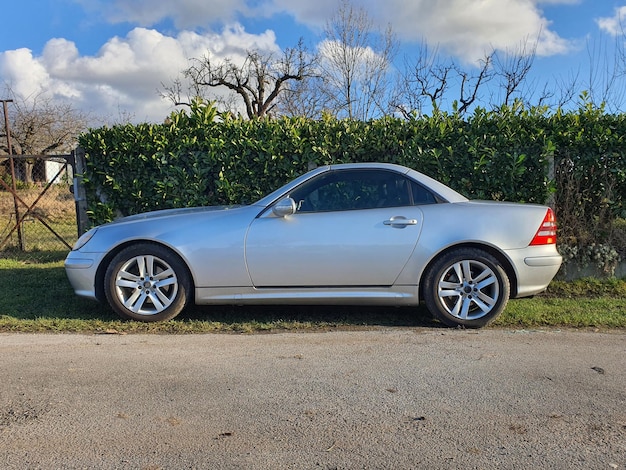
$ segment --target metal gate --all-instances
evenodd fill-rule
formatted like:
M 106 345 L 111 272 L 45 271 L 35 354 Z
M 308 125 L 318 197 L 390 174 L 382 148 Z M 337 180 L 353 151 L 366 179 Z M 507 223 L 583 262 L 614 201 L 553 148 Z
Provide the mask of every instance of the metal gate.
M 14 251 L 35 252 L 68 251 L 85 227 L 83 200 L 79 196 L 82 191 L 77 175 L 82 173 L 84 155 L 78 150 L 66 155 L 8 155 L 0 156 L 0 253 Z

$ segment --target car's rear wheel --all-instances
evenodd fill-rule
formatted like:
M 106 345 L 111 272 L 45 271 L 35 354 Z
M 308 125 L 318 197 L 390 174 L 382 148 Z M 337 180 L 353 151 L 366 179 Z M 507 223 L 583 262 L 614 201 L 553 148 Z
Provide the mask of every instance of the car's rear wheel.
M 499 316 L 506 306 L 510 295 L 510 281 L 498 260 L 490 254 L 482 250 L 473 248 L 462 248 L 446 253 L 433 263 L 425 275 L 423 287 L 424 300 L 429 311 L 439 320 L 447 325 L 474 328 L 485 326 Z
M 174 318 L 184 309 L 189 299 L 191 288 L 190 276 L 184 263 L 177 255 L 163 246 L 147 243 L 140 243 L 125 248 L 115 256 L 107 268 L 104 281 L 106 298 L 113 310 L 123 318 L 144 321 L 164 321 Z

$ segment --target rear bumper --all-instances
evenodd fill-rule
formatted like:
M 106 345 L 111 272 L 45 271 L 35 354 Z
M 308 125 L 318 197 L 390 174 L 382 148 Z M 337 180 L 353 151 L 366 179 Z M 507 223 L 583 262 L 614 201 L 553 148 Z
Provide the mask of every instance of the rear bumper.
M 556 249 L 555 245 L 547 245 L 545 246 L 531 246 L 524 249 L 508 251 L 507 253 L 512 259 L 517 278 L 517 289 L 515 293 L 515 298 L 530 296 L 537 294 L 545 290 L 559 270 L 563 259 Z

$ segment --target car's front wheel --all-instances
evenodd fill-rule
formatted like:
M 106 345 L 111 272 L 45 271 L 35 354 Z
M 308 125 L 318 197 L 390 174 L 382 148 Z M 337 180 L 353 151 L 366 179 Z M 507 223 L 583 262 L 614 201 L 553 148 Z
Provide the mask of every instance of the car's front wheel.
M 183 310 L 188 302 L 191 290 L 190 276 L 182 260 L 175 254 L 163 246 L 147 243 L 140 243 L 125 248 L 115 256 L 107 268 L 104 281 L 106 298 L 113 310 L 123 318 L 144 321 L 165 321 L 173 318 Z
M 506 306 L 510 295 L 510 281 L 498 260 L 490 254 L 482 250 L 473 248 L 462 248 L 446 253 L 433 263 L 425 275 L 423 287 L 424 300 L 428 309 L 437 319 L 450 326 L 462 326 L 472 328 L 485 326 L 499 316 Z

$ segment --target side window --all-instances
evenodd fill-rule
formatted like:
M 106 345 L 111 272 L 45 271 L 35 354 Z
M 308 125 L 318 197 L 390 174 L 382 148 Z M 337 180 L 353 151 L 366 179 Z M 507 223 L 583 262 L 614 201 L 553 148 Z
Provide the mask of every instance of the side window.
M 361 170 L 339 170 L 324 174 L 306 183 L 292 192 L 291 196 L 296 202 L 298 206 L 298 212 L 322 212 L 408 206 L 416 204 L 436 203 L 434 195 L 418 184 L 395 172 L 383 170 Z
M 416 205 L 434 204 L 438 202 L 434 194 L 419 184 L 411 180 L 412 190 L 412 194 L 413 204 Z

